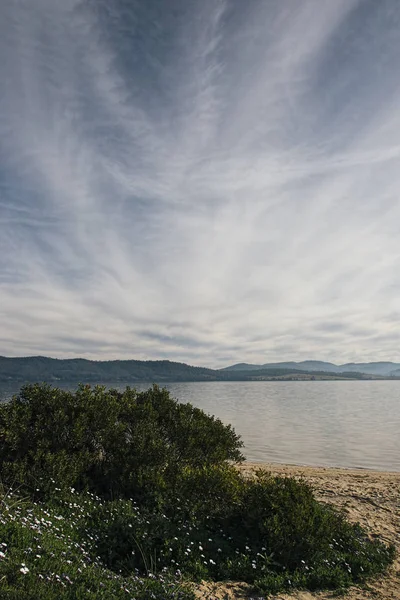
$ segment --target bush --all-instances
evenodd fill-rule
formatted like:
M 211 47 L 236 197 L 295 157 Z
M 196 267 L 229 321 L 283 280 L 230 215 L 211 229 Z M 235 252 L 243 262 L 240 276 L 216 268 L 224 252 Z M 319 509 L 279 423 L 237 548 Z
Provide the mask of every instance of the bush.
M 342 514 L 316 501 L 310 488 L 305 482 L 258 473 L 254 479 L 245 479 L 229 461 L 241 461 L 240 440 L 231 427 L 187 404 L 179 404 L 156 386 L 141 394 L 128 388 L 123 392 L 80 386 L 76 393 L 66 392 L 44 385 L 26 386 L 9 404 L 0 406 L 0 469 L 8 485 L 17 484 L 28 495 L 25 503 L 12 492 L 3 496 L 3 508 L 0 514 L 0 540 L 6 551 L 0 549 L 0 584 L 3 598 L 20 600 L 125 597 L 121 590 L 126 590 L 135 598 L 192 598 L 191 592 L 181 584 L 186 581 L 234 579 L 249 582 L 261 594 L 293 589 L 343 588 L 384 571 L 394 558 L 394 548 L 369 539 L 359 526 L 348 523 Z
M 86 489 L 105 497 L 152 497 L 154 502 L 168 488 L 173 488 L 181 471 L 185 468 L 219 464 L 227 460 L 238 461 L 243 459 L 240 450 L 242 443 L 231 427 L 223 425 L 221 421 L 188 404 L 180 404 L 171 398 L 167 390 L 154 386 L 146 392 L 139 393 L 129 388 L 123 392 L 81 385 L 75 393 L 37 384 L 23 387 L 18 395 L 9 403 L 0 405 L 0 469 L 6 482 L 46 490 L 52 488 L 52 480 L 57 481 L 59 486 Z
M 179 496 L 165 501 L 164 506 L 154 510 L 130 500 L 101 501 L 91 502 L 84 518 L 74 527 L 80 538 L 91 532 L 90 552 L 109 570 L 127 578 L 131 573 L 181 575 L 196 581 L 203 579 L 247 581 L 263 594 L 298 588 L 305 589 L 343 588 L 383 571 L 394 558 L 394 550 L 377 541 L 370 541 L 359 526 L 348 523 L 339 512 L 317 502 L 306 484 L 289 479 L 275 478 L 262 475 L 253 480 L 246 480 L 231 467 L 222 468 L 214 466 L 199 471 L 197 480 L 210 486 L 206 500 L 207 510 L 192 504 L 194 496 L 190 486 L 188 494 L 184 488 Z M 72 505 L 82 503 L 82 497 L 74 494 L 69 497 L 52 497 L 53 509 L 68 520 Z M 221 504 L 221 489 L 226 492 Z M 197 479 L 192 471 L 190 481 Z

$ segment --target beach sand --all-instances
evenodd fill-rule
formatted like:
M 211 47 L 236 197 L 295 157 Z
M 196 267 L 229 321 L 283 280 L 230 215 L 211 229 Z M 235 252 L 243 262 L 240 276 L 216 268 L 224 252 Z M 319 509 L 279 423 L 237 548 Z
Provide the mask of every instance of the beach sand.
M 263 469 L 275 475 L 303 478 L 311 485 L 318 500 L 331 504 L 343 510 L 350 521 L 359 522 L 372 537 L 378 535 L 383 541 L 395 544 L 399 556 L 386 575 L 362 587 L 354 587 L 341 597 L 345 600 L 400 600 L 400 473 L 381 472 L 365 470 L 350 470 L 338 468 L 309 467 L 245 462 L 238 467 L 245 475 L 250 476 L 258 469 Z M 245 583 L 226 583 L 220 584 L 205 583 L 196 589 L 196 594 L 200 600 L 237 600 L 251 597 L 250 589 Z M 330 592 L 311 593 L 307 592 L 299 592 L 291 594 L 281 594 L 269 596 L 270 600 L 325 600 L 337 598 L 337 594 Z

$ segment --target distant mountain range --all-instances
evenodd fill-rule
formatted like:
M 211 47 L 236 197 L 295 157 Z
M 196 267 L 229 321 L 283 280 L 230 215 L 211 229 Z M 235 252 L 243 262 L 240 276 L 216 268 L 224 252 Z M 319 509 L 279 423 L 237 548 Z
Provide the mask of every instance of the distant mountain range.
M 191 366 L 184 363 L 172 362 L 167 360 L 153 361 L 124 360 L 104 361 L 93 361 L 80 358 L 72 359 L 57 359 L 38 356 L 34 357 L 10 358 L 0 356 L 0 382 L 40 382 L 45 381 L 55 384 L 59 381 L 90 383 L 105 382 L 119 382 L 130 383 L 141 382 L 216 381 L 288 380 L 295 379 L 378 379 L 393 377 L 400 377 L 400 364 L 389 362 L 335 364 L 319 361 L 269 363 L 262 365 L 254 365 L 241 363 L 222 369 L 217 370 Z
M 270 369 L 286 369 L 298 371 L 337 373 L 359 373 L 384 377 L 400 377 L 400 363 L 388 362 L 354 363 L 346 363 L 339 366 L 329 362 L 309 360 L 300 362 L 290 362 L 268 363 L 262 365 L 258 365 L 243 363 L 235 364 L 224 369 L 227 371 L 252 371 Z

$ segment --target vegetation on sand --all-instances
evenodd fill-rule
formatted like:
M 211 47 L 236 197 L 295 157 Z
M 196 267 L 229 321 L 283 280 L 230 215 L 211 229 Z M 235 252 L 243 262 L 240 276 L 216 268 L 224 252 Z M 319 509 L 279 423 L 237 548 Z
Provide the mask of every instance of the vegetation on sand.
M 217 580 L 232 579 L 248 582 L 261 594 L 293 589 L 343 588 L 384 571 L 393 559 L 394 549 L 376 540 L 370 541 L 360 526 L 348 523 L 342 514 L 316 501 L 309 486 L 293 479 L 272 477 L 260 472 L 253 480 L 245 479 L 231 464 L 242 460 L 240 439 L 232 428 L 188 404 L 176 403 L 166 390 L 154 386 L 145 392 L 107 390 L 101 387 L 80 386 L 74 394 L 44 385 L 25 386 L 10 402 L 0 406 L 0 470 L 3 487 L 0 491 L 0 591 L 4 600 L 106 599 L 117 598 L 189 600 L 194 597 L 190 583 L 205 579 Z

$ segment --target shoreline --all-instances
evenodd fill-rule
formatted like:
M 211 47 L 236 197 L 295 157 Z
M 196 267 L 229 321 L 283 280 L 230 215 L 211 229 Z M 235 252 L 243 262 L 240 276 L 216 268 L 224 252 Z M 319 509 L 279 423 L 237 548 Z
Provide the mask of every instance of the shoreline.
M 360 468 L 324 467 L 245 461 L 237 466 L 239 471 L 250 477 L 259 469 L 267 471 L 273 475 L 288 476 L 304 480 L 311 485 L 316 498 L 321 502 L 330 504 L 343 511 L 350 522 L 359 522 L 372 538 L 378 536 L 386 543 L 393 543 L 397 551 L 397 557 L 386 575 L 358 587 L 353 587 L 340 598 L 344 600 L 400 600 L 400 472 L 378 471 Z M 243 600 L 252 598 L 249 586 L 239 582 L 225 582 L 220 584 L 205 583 L 198 587 L 196 594 L 199 600 Z M 268 600 L 332 600 L 335 596 L 334 591 L 316 592 L 299 591 L 292 594 L 271 595 Z
M 374 468 L 360 466 L 344 467 L 346 466 L 319 465 L 315 464 L 315 465 L 299 463 L 285 463 L 265 461 L 247 460 L 246 458 L 241 465 L 237 465 L 239 468 L 246 467 L 250 469 L 255 470 L 260 468 L 266 470 L 273 470 L 302 469 L 318 471 L 335 471 L 347 473 L 356 473 L 354 474 L 366 473 L 388 475 L 396 475 L 400 477 L 400 471 Z

